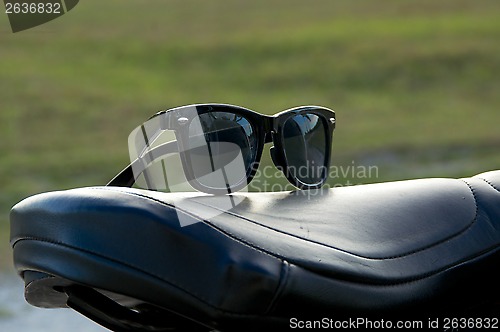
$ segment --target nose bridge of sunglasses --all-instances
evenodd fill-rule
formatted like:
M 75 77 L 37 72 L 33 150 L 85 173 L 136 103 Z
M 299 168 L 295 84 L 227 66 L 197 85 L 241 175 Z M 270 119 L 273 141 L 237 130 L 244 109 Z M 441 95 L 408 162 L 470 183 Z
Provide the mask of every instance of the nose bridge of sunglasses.
M 273 142 L 274 121 L 274 117 L 265 115 L 261 118 L 261 125 L 264 131 L 264 144 Z
M 269 132 L 265 133 L 264 139 L 264 143 L 266 144 L 268 143 L 272 143 L 273 141 L 273 134 L 272 132 Z

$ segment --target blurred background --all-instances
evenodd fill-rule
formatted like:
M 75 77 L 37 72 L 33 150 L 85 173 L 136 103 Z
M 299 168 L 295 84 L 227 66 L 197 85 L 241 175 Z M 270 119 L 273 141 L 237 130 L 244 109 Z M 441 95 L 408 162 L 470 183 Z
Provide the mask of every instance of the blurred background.
M 158 110 L 186 104 L 209 102 L 231 103 L 270 114 L 298 105 L 315 104 L 333 108 L 337 113 L 338 123 L 334 138 L 332 165 L 339 167 L 375 166 L 378 173 L 363 177 L 352 173 L 330 179 L 333 186 L 428 177 L 464 177 L 500 168 L 500 2 L 496 0 L 380 0 L 314 0 L 241 0 L 181 1 L 83 0 L 71 12 L 42 26 L 12 34 L 6 14 L 0 13 L 0 270 L 0 288 L 13 272 L 8 236 L 8 215 L 10 207 L 27 196 L 46 191 L 104 184 L 128 163 L 127 137 L 130 131 Z M 17 314 L 14 309 L 3 309 L 0 302 L 0 326 Z

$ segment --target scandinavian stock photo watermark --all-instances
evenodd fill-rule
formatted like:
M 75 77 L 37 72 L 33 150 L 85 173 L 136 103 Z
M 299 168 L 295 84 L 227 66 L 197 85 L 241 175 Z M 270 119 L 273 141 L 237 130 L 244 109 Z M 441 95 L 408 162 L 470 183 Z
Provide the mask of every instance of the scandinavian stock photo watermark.
M 289 318 L 289 326 L 290 330 L 313 329 L 337 329 L 382 330 L 390 329 L 397 330 L 419 330 L 423 329 L 428 330 L 456 331 L 460 330 L 499 329 L 499 317 L 453 317 L 418 319 L 411 320 L 385 319 L 372 319 L 364 317 L 337 319 L 326 317 L 315 320 L 302 320 L 295 317 Z
M 249 191 L 256 192 L 269 192 L 290 191 L 297 190 L 294 186 L 284 181 L 288 173 L 301 178 L 319 178 L 322 174 L 326 173 L 328 179 L 336 184 L 329 184 L 328 182 L 319 189 L 308 191 L 316 193 L 338 187 L 342 187 L 362 184 L 379 178 L 379 167 L 376 165 L 359 165 L 353 159 L 349 165 L 334 165 L 327 168 L 323 166 L 317 166 L 308 162 L 306 165 L 298 167 L 290 167 L 285 170 L 272 165 L 260 166 L 256 171 L 255 177 L 249 185 Z

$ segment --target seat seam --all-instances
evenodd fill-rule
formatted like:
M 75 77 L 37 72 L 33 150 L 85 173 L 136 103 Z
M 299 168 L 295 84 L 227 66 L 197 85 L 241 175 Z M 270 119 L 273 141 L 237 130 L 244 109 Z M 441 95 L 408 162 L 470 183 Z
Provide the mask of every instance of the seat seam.
M 218 226 L 207 220 L 202 219 L 195 215 L 189 212 L 179 208 L 173 205 L 154 198 L 149 196 L 144 195 L 137 193 L 111 189 L 98 187 L 94 187 L 89 189 L 109 191 L 114 192 L 118 192 L 140 198 L 153 201 L 165 206 L 175 209 L 187 215 L 191 216 L 202 223 L 206 225 L 211 227 L 221 233 L 225 235 L 230 239 L 235 242 L 237 242 L 252 250 L 265 255 L 272 258 L 273 260 L 277 261 L 282 265 L 285 259 L 280 255 L 265 249 L 239 237 L 232 233 L 224 229 L 222 229 Z M 273 299 L 271 299 L 268 308 L 273 303 Z M 280 281 L 278 280 L 276 288 L 277 286 L 279 289 Z M 215 308 L 217 307 L 211 305 Z
M 155 278 L 167 283 L 179 289 L 210 306 L 215 307 L 211 304 L 202 296 L 192 291 L 188 291 L 186 287 L 177 283 L 174 283 L 154 273 L 146 271 L 136 265 L 113 258 L 98 252 L 63 242 L 54 240 L 47 238 L 42 237 L 26 236 L 19 236 L 20 238 L 14 242 L 13 246 L 19 242 L 24 241 L 36 241 L 48 243 L 76 250 L 96 256 L 125 266 L 130 268 L 135 269 Z
M 24 241 L 35 241 L 47 243 L 58 246 L 60 246 L 90 254 L 124 266 L 130 268 L 134 269 L 138 271 L 168 284 L 176 288 L 194 298 L 207 305 L 213 309 L 223 313 L 238 316 L 253 316 L 253 314 L 249 315 L 223 309 L 213 304 L 204 297 L 182 285 L 173 282 L 163 277 L 151 272 L 145 270 L 133 264 L 116 259 L 91 250 L 90 250 L 76 246 L 70 245 L 66 243 L 45 238 L 34 237 L 26 236 L 21 239 L 17 240 L 14 244 Z
M 477 177 L 473 177 L 479 179 L 485 182 L 491 187 L 497 191 L 500 192 L 500 188 L 498 188 L 490 181 L 484 178 L 476 176 Z
M 312 243 L 357 257 L 374 261 L 389 260 L 410 256 L 437 246 L 461 235 L 471 228 L 474 223 L 476 222 L 478 214 L 478 208 L 476 196 L 474 189 L 468 182 L 463 179 L 459 179 L 467 185 L 475 204 L 475 214 L 471 221 L 462 229 L 451 235 L 439 241 L 406 253 L 392 256 L 382 257 L 370 257 L 356 254 L 346 250 L 315 241 L 307 240 L 301 237 L 285 232 L 273 228 L 259 223 L 249 218 L 236 214 L 232 212 L 219 209 L 216 207 L 212 207 L 225 213 L 254 224 L 271 230 L 278 233 L 289 236 L 301 241 Z M 284 254 L 266 249 L 252 241 L 244 239 L 228 230 L 221 227 L 208 220 L 203 220 L 196 216 L 192 216 L 208 225 L 233 238 L 233 240 L 237 241 L 259 252 L 261 252 L 281 261 L 287 259 Z M 152 197 L 136 193 L 110 189 L 99 187 L 93 187 L 92 189 L 113 191 L 131 195 L 154 201 L 161 204 L 177 209 L 177 207 Z M 181 209 L 178 209 L 182 212 L 191 216 L 192 214 Z
M 438 274 L 457 267 L 463 264 L 466 264 L 473 260 L 496 251 L 500 248 L 500 244 L 496 244 L 474 255 L 469 256 L 464 258 L 449 265 L 443 267 L 435 271 L 429 272 L 413 278 L 409 278 L 406 280 L 398 282 L 375 283 L 375 282 L 370 283 L 366 283 L 363 285 L 378 286 L 382 286 L 386 287 L 399 286 L 415 282 L 434 276 Z M 338 280 L 353 283 L 362 284 L 358 281 L 355 281 L 346 279 L 339 278 Z M 308 269 L 304 267 L 298 266 L 303 269 L 315 274 L 322 275 L 313 270 Z
M 118 192 L 129 195 L 139 197 L 144 199 L 153 201 L 163 205 L 174 209 L 194 218 L 200 222 L 207 225 L 228 236 L 234 241 L 240 243 L 253 250 L 266 255 L 282 263 L 284 261 L 280 258 L 260 247 L 251 245 L 248 241 L 242 239 L 228 231 L 221 228 L 211 222 L 207 220 L 202 219 L 186 210 L 179 208 L 174 205 L 165 202 L 149 196 L 144 195 L 137 193 L 122 191 L 118 190 L 106 189 L 98 187 L 88 188 L 90 189 L 97 190 L 101 190 L 114 192 Z
M 371 257 L 353 253 L 349 251 L 340 248 L 315 241 L 312 241 L 290 233 L 275 229 L 269 226 L 261 224 L 251 219 L 232 212 L 220 209 L 216 207 L 211 207 L 220 211 L 259 226 L 273 231 L 282 234 L 298 239 L 298 240 L 316 244 L 317 245 L 333 249 L 360 258 L 372 260 L 385 260 L 401 258 L 412 255 L 439 245 L 461 235 L 471 228 L 477 219 L 478 211 L 477 199 L 473 189 L 465 180 L 462 180 L 467 186 L 472 195 L 475 206 L 475 215 L 467 224 L 464 228 L 437 242 L 431 244 L 403 254 L 384 257 Z M 262 250 L 265 251 L 267 250 L 247 240 L 242 239 L 239 237 L 226 230 L 222 230 L 235 237 L 241 241 L 245 242 Z M 284 256 L 277 252 L 268 251 L 285 259 L 287 259 Z M 205 222 L 212 224 L 209 220 Z

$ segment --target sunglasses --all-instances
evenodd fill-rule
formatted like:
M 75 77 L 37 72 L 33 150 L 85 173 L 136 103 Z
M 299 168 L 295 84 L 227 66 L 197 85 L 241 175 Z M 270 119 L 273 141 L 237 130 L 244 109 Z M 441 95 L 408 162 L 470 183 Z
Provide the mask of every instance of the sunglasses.
M 271 116 L 261 114 L 238 106 L 222 104 L 198 104 L 179 107 L 159 112 L 131 132 L 128 143 L 131 163 L 108 183 L 108 186 L 136 186 L 151 190 L 180 191 L 181 183 L 186 182 L 194 189 L 211 194 L 228 194 L 245 188 L 254 178 L 260 162 L 265 143 L 273 143 L 270 153 L 275 166 L 282 171 L 290 183 L 301 189 L 313 189 L 321 187 L 327 179 L 330 162 L 332 137 L 336 122 L 334 111 L 320 106 L 305 106 L 293 108 Z

